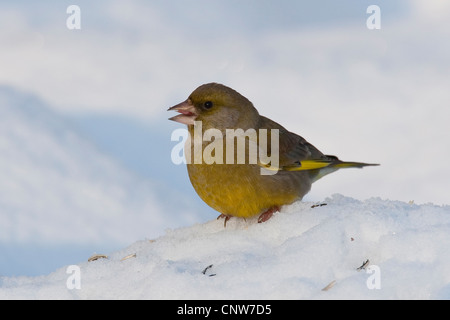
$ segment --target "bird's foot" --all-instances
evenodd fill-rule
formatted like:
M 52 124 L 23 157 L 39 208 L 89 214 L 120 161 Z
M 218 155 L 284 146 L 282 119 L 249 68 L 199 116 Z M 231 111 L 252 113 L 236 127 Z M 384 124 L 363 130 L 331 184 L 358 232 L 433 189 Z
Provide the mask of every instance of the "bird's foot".
M 276 206 L 274 207 L 269 209 L 261 214 L 258 219 L 258 223 L 261 223 L 266 221 L 270 219 L 273 215 L 273 213 L 274 213 L 280 210 L 280 207 Z
M 223 214 L 221 214 L 217 217 L 217 221 L 218 220 L 222 218 L 224 218 L 224 227 L 226 227 L 227 222 L 231 217 L 231 216 Z

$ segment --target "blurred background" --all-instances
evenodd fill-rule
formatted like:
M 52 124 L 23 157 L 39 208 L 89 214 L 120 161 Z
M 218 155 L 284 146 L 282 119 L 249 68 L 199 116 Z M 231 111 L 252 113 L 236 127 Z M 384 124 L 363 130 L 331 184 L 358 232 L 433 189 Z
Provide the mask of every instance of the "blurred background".
M 288 0 L 101 1 L 19 1 L 0 2 L 0 276 L 32 276 L 46 274 L 66 265 L 84 261 L 94 253 L 110 253 L 140 240 L 158 237 L 167 230 L 215 219 L 219 214 L 202 203 L 190 185 L 185 167 L 171 163 L 171 150 L 178 142 L 171 141 L 171 132 L 183 125 L 166 120 L 172 115 L 165 110 L 185 99 L 199 85 L 209 82 L 219 82 L 234 88 L 251 100 L 261 113 L 302 136 L 325 153 L 337 155 L 344 160 L 381 163 L 380 167 L 340 171 L 317 182 L 304 200 L 318 202 L 336 193 L 362 200 L 374 197 L 420 203 L 450 204 L 450 145 L 450 2 L 435 0 L 396 1 L 330 0 L 310 1 Z M 380 6 L 380 29 L 369 29 L 365 23 L 371 15 L 365 11 L 372 3 Z M 74 4 L 80 7 L 80 29 L 68 29 L 67 20 L 73 21 L 66 8 Z

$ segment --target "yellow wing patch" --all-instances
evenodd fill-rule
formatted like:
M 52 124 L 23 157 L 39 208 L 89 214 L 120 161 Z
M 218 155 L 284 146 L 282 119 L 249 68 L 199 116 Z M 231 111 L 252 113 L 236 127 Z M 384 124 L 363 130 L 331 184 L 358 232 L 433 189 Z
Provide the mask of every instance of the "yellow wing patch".
M 301 171 L 321 169 L 327 167 L 336 169 L 345 168 L 361 168 L 367 166 L 377 166 L 380 164 L 372 164 L 357 162 L 347 162 L 341 161 L 338 158 L 334 159 L 326 160 L 322 159 L 310 160 L 297 161 L 295 164 L 286 166 L 276 167 L 270 165 L 264 164 L 259 164 L 268 170 L 281 171 L 279 170 L 286 171 Z
M 294 171 L 311 170 L 323 168 L 328 166 L 332 163 L 330 161 L 320 160 L 303 160 L 305 161 L 300 161 L 300 165 L 298 166 L 286 166 L 282 168 L 283 170 Z
M 333 163 L 331 161 L 323 160 L 302 160 L 304 161 L 299 161 L 294 165 L 285 166 L 279 167 L 275 167 L 268 165 L 262 164 L 263 167 L 269 170 L 280 171 L 278 170 L 289 171 L 300 171 L 311 170 L 320 169 L 328 166 Z

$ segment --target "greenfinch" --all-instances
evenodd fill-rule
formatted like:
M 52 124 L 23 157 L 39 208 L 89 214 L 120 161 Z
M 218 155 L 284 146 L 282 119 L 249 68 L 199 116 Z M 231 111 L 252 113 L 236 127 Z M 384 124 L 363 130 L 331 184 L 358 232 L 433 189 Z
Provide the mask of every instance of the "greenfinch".
M 341 161 L 337 157 L 324 154 L 300 136 L 287 130 L 279 124 L 261 115 L 248 99 L 229 87 L 216 83 L 209 83 L 200 86 L 191 93 L 187 100 L 168 109 L 181 113 L 169 119 L 187 125 L 190 138 L 186 140 L 185 151 L 188 175 L 193 186 L 197 193 L 204 202 L 220 213 L 219 217 L 225 218 L 224 225 L 232 217 L 249 218 L 259 215 L 258 222 L 266 221 L 283 206 L 302 199 L 310 190 L 312 183 L 324 176 L 341 168 L 372 166 L 377 164 Z M 237 138 L 244 138 L 244 143 L 240 145 Z M 238 151 L 244 152 L 243 157 Z

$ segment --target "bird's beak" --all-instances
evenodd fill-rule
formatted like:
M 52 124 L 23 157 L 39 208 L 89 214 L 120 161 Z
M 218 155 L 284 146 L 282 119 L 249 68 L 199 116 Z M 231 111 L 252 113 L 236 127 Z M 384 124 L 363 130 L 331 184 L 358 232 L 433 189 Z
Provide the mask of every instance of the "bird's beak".
M 176 111 L 180 113 L 179 115 L 170 118 L 168 119 L 174 121 L 188 125 L 193 125 L 195 120 L 196 119 L 198 115 L 195 108 L 190 99 L 187 99 L 187 100 L 183 102 L 168 109 L 168 111 Z

